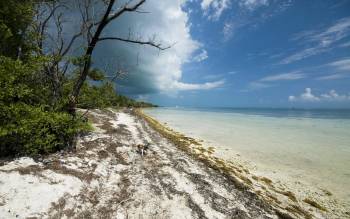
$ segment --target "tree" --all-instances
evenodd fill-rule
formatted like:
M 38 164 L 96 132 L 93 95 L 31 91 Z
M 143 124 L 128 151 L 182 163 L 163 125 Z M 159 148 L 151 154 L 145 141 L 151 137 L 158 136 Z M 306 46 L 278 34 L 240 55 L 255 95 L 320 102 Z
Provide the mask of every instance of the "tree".
M 144 40 L 139 37 L 134 37 L 130 35 L 126 38 L 115 36 L 102 36 L 103 31 L 107 28 L 109 24 L 126 13 L 144 13 L 138 9 L 147 1 L 146 0 L 128 1 L 118 8 L 116 8 L 116 0 L 106 0 L 102 1 L 94 0 L 81 0 L 76 2 L 81 19 L 80 30 L 68 38 L 63 34 L 65 26 L 62 18 L 65 13 L 73 3 L 62 1 L 52 1 L 47 3 L 39 4 L 36 11 L 37 16 L 35 29 L 39 34 L 36 41 L 41 55 L 45 55 L 50 57 L 51 61 L 47 63 L 45 68 L 48 76 L 52 83 L 53 94 L 52 105 L 54 105 L 62 94 L 63 80 L 70 64 L 74 64 L 78 69 L 78 74 L 70 92 L 66 109 L 74 116 L 80 91 L 83 85 L 91 71 L 92 65 L 92 56 L 95 49 L 99 42 L 110 40 L 142 45 L 147 45 L 162 50 L 170 48 L 170 46 L 164 47 L 153 38 L 148 40 Z M 73 60 L 66 57 L 70 52 L 73 47 L 77 47 L 82 49 L 82 56 L 78 57 Z M 49 50 L 45 49 L 45 40 L 50 40 L 58 46 Z M 54 35 L 47 30 L 49 24 L 54 24 L 57 30 Z M 101 13 L 97 19 L 92 14 L 97 6 L 102 13 Z M 73 46 L 77 40 L 83 45 Z M 117 70 L 117 74 L 123 71 Z M 113 81 L 116 77 L 111 77 Z
M 38 55 L 45 56 L 50 58 L 44 65 L 45 72 L 51 83 L 52 91 L 51 106 L 54 107 L 62 96 L 63 83 L 65 75 L 67 72 L 71 60 L 64 58 L 70 51 L 74 43 L 84 32 L 81 30 L 74 34 L 69 38 L 65 37 L 63 33 L 64 25 L 62 18 L 65 12 L 69 9 L 64 1 L 58 1 L 52 0 L 50 1 L 46 1 L 40 2 L 35 5 L 35 21 L 32 26 L 34 31 L 36 32 L 35 38 Z M 54 34 L 47 30 L 49 25 L 53 25 L 55 28 Z
M 130 12 L 138 12 L 138 8 L 145 3 L 145 0 L 140 0 L 135 3 L 131 5 L 130 1 L 126 3 L 120 8 L 113 12 L 113 7 L 115 3 L 115 0 L 110 0 L 105 3 L 107 7 L 106 8 L 105 12 L 100 20 L 96 25 L 97 26 L 94 31 L 93 28 L 96 26 L 91 23 L 87 25 L 87 35 L 92 36 L 91 39 L 88 39 L 88 45 L 86 51 L 85 51 L 83 68 L 81 71 L 79 76 L 74 85 L 71 93 L 69 97 L 69 111 L 74 114 L 78 96 L 79 96 L 80 90 L 89 73 L 91 67 L 92 57 L 93 52 L 97 44 L 102 41 L 109 40 L 115 40 L 124 42 L 137 44 L 144 45 L 148 45 L 156 48 L 162 50 L 168 49 L 170 47 L 162 47 L 161 43 L 156 43 L 154 40 L 144 41 L 140 39 L 123 38 L 115 36 L 107 37 L 100 37 L 103 31 L 112 21 L 117 19 L 125 13 Z M 86 12 L 85 17 L 85 21 L 87 24 L 91 20 Z M 87 13 L 89 4 L 87 4 L 85 8 Z
M 8 0 L 4 1 L 0 1 L 0 110 L 0 156 L 29 155 L 33 155 L 53 152 L 70 146 L 74 146 L 74 140 L 77 134 L 90 129 L 89 125 L 80 117 L 73 118 L 70 114 L 61 110 L 55 110 L 50 107 L 49 102 L 52 91 L 45 68 L 52 59 L 52 57 L 40 54 L 34 43 L 38 37 L 37 33 L 33 27 L 35 23 L 34 17 L 36 14 L 35 6 L 41 2 L 48 2 L 49 0 L 36 1 L 32 0 Z
M 0 55 L 10 57 L 16 59 L 24 58 L 32 48 L 32 44 L 28 38 L 26 33 L 33 19 L 32 18 L 34 13 L 32 5 L 32 1 L 28 0 L 10 0 L 6 1 L 0 1 Z

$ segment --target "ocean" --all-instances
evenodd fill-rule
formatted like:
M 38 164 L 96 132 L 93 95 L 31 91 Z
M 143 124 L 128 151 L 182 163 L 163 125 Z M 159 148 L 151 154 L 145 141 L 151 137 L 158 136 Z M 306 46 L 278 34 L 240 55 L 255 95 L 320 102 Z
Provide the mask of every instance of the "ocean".
M 204 140 L 204 145 L 216 147 L 215 155 L 230 161 L 237 161 L 248 167 L 254 174 L 267 176 L 272 179 L 294 189 L 296 193 L 308 193 L 323 190 L 329 191 L 339 200 L 350 205 L 350 110 L 328 110 L 322 109 L 318 110 L 290 109 L 220 108 L 170 108 L 161 107 L 143 110 L 147 114 L 177 131 L 194 138 Z

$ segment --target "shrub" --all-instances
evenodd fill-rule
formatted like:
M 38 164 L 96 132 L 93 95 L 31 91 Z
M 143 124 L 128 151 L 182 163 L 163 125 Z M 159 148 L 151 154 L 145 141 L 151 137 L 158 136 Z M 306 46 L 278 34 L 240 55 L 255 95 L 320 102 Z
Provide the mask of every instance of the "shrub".
M 42 78 L 41 71 L 41 58 L 34 59 L 27 63 L 23 63 L 20 61 L 4 57 L 0 57 L 0 156 L 45 154 L 59 150 L 72 143 L 72 140 L 77 133 L 85 130 L 89 130 L 89 125 L 78 118 L 74 120 L 71 115 L 63 111 L 55 111 L 48 106 L 48 97 L 50 97 L 48 86 Z
M 101 82 L 97 85 L 90 85 L 87 81 L 81 89 L 81 93 L 78 100 L 78 107 L 83 108 L 95 108 L 118 107 L 155 107 L 155 105 L 149 103 L 143 102 L 139 102 L 124 96 L 116 94 L 115 88 L 113 84 L 109 82 Z
M 7 122 L 0 126 L 0 154 L 4 156 L 15 155 L 33 155 L 50 153 L 64 148 L 71 144 L 75 136 L 80 132 L 89 130 L 90 126 L 81 119 L 73 119 L 72 116 L 67 113 L 61 112 L 54 112 L 46 111 L 40 107 L 35 107 L 22 103 L 1 107 L 0 118 Z

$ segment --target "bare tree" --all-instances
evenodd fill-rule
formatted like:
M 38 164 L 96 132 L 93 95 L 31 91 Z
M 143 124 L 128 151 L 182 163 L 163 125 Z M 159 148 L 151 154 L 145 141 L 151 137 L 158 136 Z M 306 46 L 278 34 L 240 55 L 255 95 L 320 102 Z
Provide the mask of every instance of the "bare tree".
M 160 50 L 164 50 L 170 48 L 170 46 L 164 48 L 160 43 L 156 43 L 154 39 L 152 39 L 145 41 L 139 38 L 138 39 L 134 39 L 129 36 L 128 38 L 124 38 L 116 36 L 101 37 L 101 34 L 110 23 L 118 18 L 125 13 L 130 12 L 134 12 L 143 13 L 138 10 L 141 5 L 145 3 L 146 0 L 139 0 L 135 2 L 129 1 L 115 11 L 113 7 L 115 6 L 115 0 L 104 1 L 106 6 L 105 12 L 100 20 L 96 23 L 88 22 L 90 21 L 87 7 L 90 7 L 87 3 L 85 7 L 84 22 L 86 25 L 86 34 L 88 37 L 88 45 L 84 57 L 84 62 L 82 70 L 80 72 L 79 76 L 74 85 L 71 93 L 69 97 L 69 111 L 74 115 L 78 96 L 81 88 L 88 75 L 89 71 L 91 67 L 92 55 L 94 50 L 96 46 L 99 42 L 109 40 L 113 40 L 142 45 L 148 45 L 156 48 Z M 92 29 L 96 26 L 94 30 Z
M 72 48 L 77 39 L 85 39 L 86 44 L 79 47 L 83 52 L 82 62 L 79 66 L 79 73 L 77 79 L 74 84 L 69 96 L 68 111 L 74 115 L 78 97 L 82 86 L 91 70 L 92 62 L 92 56 L 96 46 L 99 42 L 106 41 L 117 41 L 127 43 L 150 46 L 160 50 L 164 50 L 170 48 L 171 46 L 162 47 L 162 43 L 156 42 L 155 36 L 144 41 L 141 37 L 136 37 L 129 32 L 129 35 L 125 38 L 118 36 L 102 36 L 103 32 L 110 23 L 126 13 L 149 13 L 139 10 L 140 6 L 144 4 L 147 0 L 129 0 L 118 8 L 115 0 L 81 0 L 74 2 L 66 2 L 62 1 L 49 1 L 38 5 L 37 18 L 37 24 L 34 28 L 39 33 L 37 39 L 38 52 L 42 55 L 51 56 L 50 62 L 45 66 L 45 70 L 52 83 L 53 91 L 53 103 L 55 103 L 61 94 L 62 80 L 71 62 L 65 58 Z M 68 10 L 69 6 L 73 6 L 75 2 L 79 11 L 81 23 L 79 30 L 68 38 L 63 34 L 64 26 L 63 14 Z M 115 78 L 125 74 L 125 71 L 119 69 L 115 71 L 115 75 L 110 78 L 115 81 Z M 51 33 L 47 31 L 49 24 L 55 26 L 55 34 Z M 49 40 L 51 48 L 47 49 L 43 43 Z M 98 13 L 96 13 L 95 7 L 99 8 Z
M 68 7 L 63 2 L 53 1 L 44 1 L 36 4 L 36 16 L 33 28 L 37 32 L 36 39 L 37 51 L 40 55 L 44 55 L 51 58 L 45 64 L 44 68 L 47 78 L 51 81 L 53 97 L 52 95 L 51 105 L 55 105 L 57 101 L 62 95 L 62 84 L 63 78 L 67 71 L 70 61 L 64 59 L 71 49 L 75 41 L 83 34 L 83 30 L 80 30 L 69 38 L 65 37 L 63 32 L 64 20 L 63 21 L 64 10 L 68 10 Z M 54 25 L 55 32 L 51 33 L 47 30 L 50 25 Z

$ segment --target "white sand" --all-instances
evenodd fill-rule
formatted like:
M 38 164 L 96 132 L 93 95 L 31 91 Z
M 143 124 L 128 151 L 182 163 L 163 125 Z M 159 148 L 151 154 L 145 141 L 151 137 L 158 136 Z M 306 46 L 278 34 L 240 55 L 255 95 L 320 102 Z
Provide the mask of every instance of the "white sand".
M 24 217 L 40 217 L 40 213 L 48 210 L 51 206 L 51 202 L 55 202 L 66 193 L 73 195 L 78 194 L 82 185 L 82 182 L 74 177 L 58 174 L 48 170 L 41 172 L 42 176 L 30 175 L 20 175 L 17 171 L 9 172 L 0 172 L 0 196 L 4 205 L 0 207 L 0 218 L 13 218 L 17 216 L 21 218 Z M 37 164 L 31 159 L 27 158 L 23 158 L 9 163 L 6 166 L 0 167 L 1 170 L 11 171 L 19 167 L 24 167 Z
M 51 155 L 40 163 L 28 158 L 23 158 L 9 162 L 0 167 L 0 218 L 24 218 L 28 217 L 51 218 L 186 218 L 228 218 L 236 216 L 246 218 L 277 218 L 274 210 L 267 206 L 261 205 L 259 200 L 248 192 L 240 190 L 219 173 L 214 171 L 199 163 L 155 132 L 142 120 L 128 113 L 120 112 L 103 113 L 99 110 L 92 110 L 88 115 L 99 121 L 94 123 L 96 130 L 87 136 L 80 138 L 76 153 L 59 153 Z M 135 144 L 150 143 L 150 147 L 144 157 L 137 153 Z M 106 130 L 100 127 L 107 122 L 111 123 L 114 129 Z

